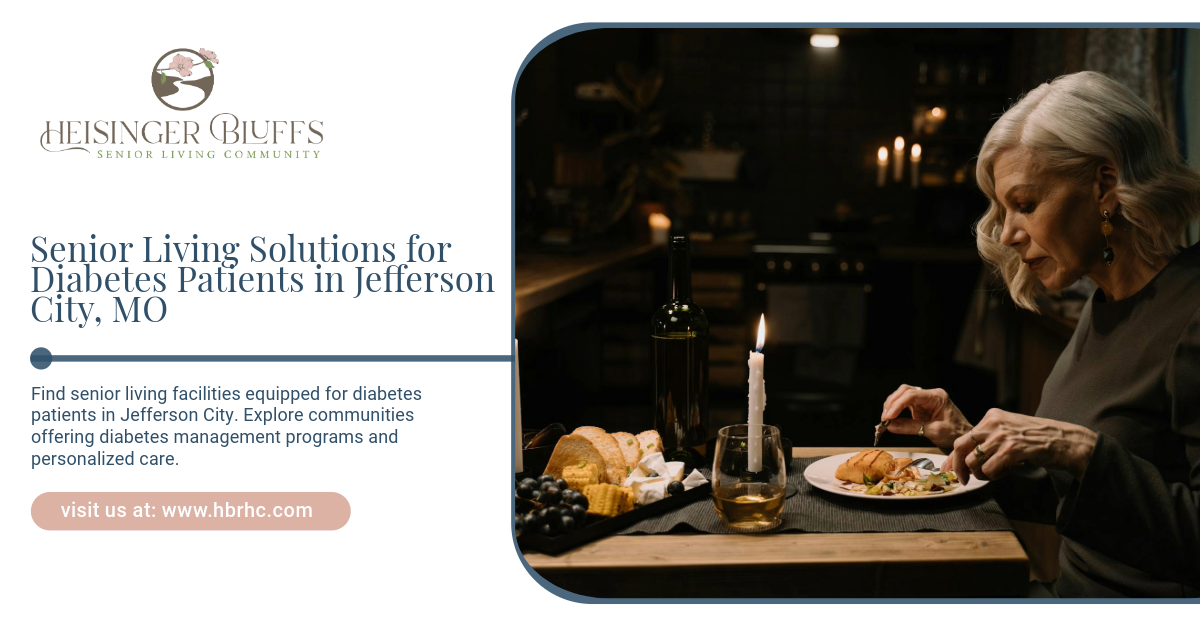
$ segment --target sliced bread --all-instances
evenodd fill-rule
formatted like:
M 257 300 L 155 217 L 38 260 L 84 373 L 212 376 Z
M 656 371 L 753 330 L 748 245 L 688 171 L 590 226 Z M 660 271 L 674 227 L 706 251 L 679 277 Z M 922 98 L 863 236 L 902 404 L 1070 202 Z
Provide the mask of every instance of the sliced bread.
M 616 432 L 611 434 L 616 440 L 619 447 L 623 455 L 626 466 L 631 469 L 636 468 L 644 453 L 638 440 L 633 434 L 624 432 Z
M 586 438 L 593 444 L 604 460 L 603 467 L 605 471 L 603 481 L 607 483 L 619 485 L 623 483 L 632 466 L 628 465 L 617 441 L 612 435 L 599 428 L 590 426 L 582 426 L 571 433 Z
M 603 472 L 606 467 L 606 460 L 590 439 L 580 435 L 567 435 L 560 438 L 554 449 L 545 469 L 544 473 L 558 478 L 562 477 L 562 472 L 565 467 L 578 464 L 582 462 L 592 463 Z
M 636 437 L 640 448 L 645 454 L 658 453 L 666 454 L 667 452 L 663 451 L 663 446 L 662 441 L 658 432 L 654 430 L 650 430 L 639 433 Z

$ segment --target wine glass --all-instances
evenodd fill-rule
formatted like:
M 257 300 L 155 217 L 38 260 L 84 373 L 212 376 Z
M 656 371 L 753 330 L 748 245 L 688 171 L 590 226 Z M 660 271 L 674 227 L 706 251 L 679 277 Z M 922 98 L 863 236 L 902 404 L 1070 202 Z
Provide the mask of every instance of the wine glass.
M 753 427 L 746 423 L 723 427 L 719 432 L 714 456 L 712 478 L 714 507 L 723 522 L 739 531 L 760 531 L 776 527 L 780 522 L 785 498 L 787 477 L 780 432 L 775 426 L 765 425 Z M 759 455 L 752 455 L 756 449 Z

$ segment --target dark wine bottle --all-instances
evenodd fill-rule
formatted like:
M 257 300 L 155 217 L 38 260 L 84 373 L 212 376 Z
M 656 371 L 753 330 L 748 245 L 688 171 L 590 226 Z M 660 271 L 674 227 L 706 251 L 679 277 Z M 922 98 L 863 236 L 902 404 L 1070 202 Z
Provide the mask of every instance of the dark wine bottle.
M 708 439 L 708 351 L 709 325 L 705 312 L 692 301 L 689 242 L 687 237 L 677 236 L 671 239 L 669 247 L 670 298 L 652 317 L 652 332 L 654 371 L 654 411 L 655 427 L 663 441 L 664 453 L 668 460 L 682 460 L 690 467 L 700 466 L 703 461 L 702 451 Z

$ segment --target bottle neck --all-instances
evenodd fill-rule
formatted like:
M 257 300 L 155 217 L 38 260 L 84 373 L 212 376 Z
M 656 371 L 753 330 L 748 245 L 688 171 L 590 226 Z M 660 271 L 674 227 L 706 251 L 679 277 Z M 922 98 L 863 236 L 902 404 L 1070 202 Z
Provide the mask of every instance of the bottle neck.
M 687 248 L 671 249 L 669 259 L 671 283 L 671 300 L 677 302 L 692 302 L 692 290 L 689 252 Z

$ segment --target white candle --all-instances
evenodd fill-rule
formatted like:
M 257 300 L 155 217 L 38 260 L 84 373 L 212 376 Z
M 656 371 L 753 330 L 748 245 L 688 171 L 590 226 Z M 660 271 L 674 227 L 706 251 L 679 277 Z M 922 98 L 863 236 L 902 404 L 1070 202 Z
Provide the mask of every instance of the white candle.
M 922 151 L 920 144 L 913 144 L 911 150 L 911 158 L 910 162 L 911 166 L 911 186 L 915 189 L 919 187 L 919 165 L 921 161 Z
M 670 219 L 662 213 L 651 213 L 648 219 L 652 237 L 650 241 L 654 244 L 659 244 L 663 245 L 667 244 L 671 223 Z
M 518 342 L 514 339 L 515 375 L 515 394 L 516 398 L 515 431 L 515 454 L 516 472 L 519 473 L 523 472 L 523 442 L 520 393 L 519 370 L 519 347 Z
M 765 314 L 760 319 L 756 350 L 749 353 L 748 365 L 750 373 L 749 377 L 748 438 L 748 461 L 747 470 L 751 472 L 758 472 L 762 470 L 761 456 L 762 452 L 762 434 L 763 416 L 765 405 L 765 384 L 763 376 L 764 366 L 764 356 L 761 352 L 765 339 Z
M 905 142 L 903 138 L 898 136 L 894 139 L 893 158 L 893 181 L 898 182 L 902 181 L 902 176 Z
M 888 152 L 886 148 L 882 146 L 878 149 L 877 156 L 877 187 L 884 187 L 886 180 L 886 168 L 888 160 Z

